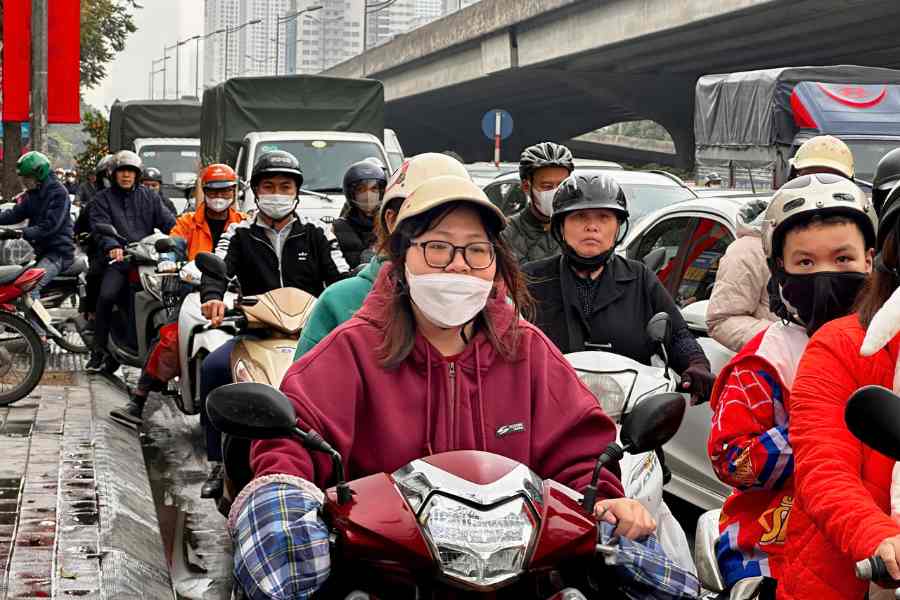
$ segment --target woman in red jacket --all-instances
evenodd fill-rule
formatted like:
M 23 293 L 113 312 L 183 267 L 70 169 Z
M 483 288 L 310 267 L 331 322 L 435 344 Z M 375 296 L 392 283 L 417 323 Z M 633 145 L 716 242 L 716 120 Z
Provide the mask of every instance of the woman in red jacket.
M 795 599 L 828 600 L 864 599 L 869 585 L 855 578 L 854 563 L 875 554 L 882 558 L 891 574 L 900 580 L 900 524 L 890 516 L 890 491 L 893 461 L 864 445 L 849 432 L 844 421 L 845 404 L 850 395 L 862 386 L 873 384 L 895 388 L 894 374 L 900 348 L 900 336 L 894 338 L 871 356 L 861 357 L 861 347 L 872 318 L 898 287 L 900 262 L 900 234 L 895 225 L 900 203 L 900 188 L 895 188 L 884 204 L 875 207 L 879 217 L 876 270 L 860 294 L 857 313 L 828 323 L 811 340 L 799 365 L 789 403 L 791 438 L 795 460 L 795 494 L 785 554 L 786 562 L 778 597 Z
M 615 427 L 559 352 L 540 331 L 517 316 L 528 306 L 528 295 L 514 258 L 499 234 L 506 220 L 475 184 L 461 177 L 443 176 L 428 180 L 407 196 L 385 249 L 392 264 L 382 270 L 360 312 L 325 338 L 288 371 L 281 387 L 293 403 L 302 427 L 315 429 L 341 453 L 350 480 L 377 472 L 391 472 L 419 457 L 459 449 L 476 449 L 503 455 L 525 464 L 543 478 L 551 478 L 579 491 L 589 483 L 595 459 L 615 436 Z M 332 478 L 331 462 L 308 452 L 293 439 L 256 441 L 251 448 L 251 464 L 256 478 L 235 500 L 228 523 L 235 535 L 235 576 L 251 598 L 305 597 L 323 583 L 328 571 L 328 532 L 316 517 L 323 489 Z M 630 538 L 644 537 L 656 527 L 651 517 L 638 502 L 623 498 L 621 485 L 613 473 L 603 472 L 596 512 L 617 526 L 618 534 Z M 272 513 L 282 512 L 291 505 L 293 520 L 305 531 L 273 534 Z M 272 564 L 289 554 L 288 566 Z

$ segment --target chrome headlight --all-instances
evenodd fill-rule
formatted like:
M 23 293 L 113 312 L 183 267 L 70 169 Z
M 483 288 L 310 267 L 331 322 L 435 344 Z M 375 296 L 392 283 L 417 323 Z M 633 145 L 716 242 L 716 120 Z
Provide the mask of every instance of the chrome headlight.
M 423 529 L 432 545 L 443 574 L 450 578 L 476 588 L 490 588 L 515 578 L 522 572 L 527 554 L 536 532 L 535 521 L 523 497 L 515 498 L 492 508 L 476 508 L 445 496 L 434 494 L 421 513 Z
M 636 374 L 632 372 L 604 373 L 576 370 L 577 374 L 583 383 L 587 386 L 597 399 L 605 414 L 618 423 L 621 418 L 629 395 L 636 378 Z
M 162 283 L 161 276 L 153 273 L 146 270 L 142 269 L 140 275 L 142 287 L 156 299 L 162 302 Z

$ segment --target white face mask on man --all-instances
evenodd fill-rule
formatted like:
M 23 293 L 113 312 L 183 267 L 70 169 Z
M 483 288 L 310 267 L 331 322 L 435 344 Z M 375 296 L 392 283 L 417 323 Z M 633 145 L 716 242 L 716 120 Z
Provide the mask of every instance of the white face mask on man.
M 556 191 L 556 187 L 555 189 L 540 191 L 535 190 L 531 193 L 533 194 L 533 199 L 539 212 L 548 218 L 552 216 L 553 212 L 553 201 Z
M 257 203 L 261 212 L 265 215 L 274 220 L 279 221 L 287 216 L 293 211 L 297 201 L 297 197 L 292 195 L 266 194 L 257 196 Z
M 406 277 L 412 301 L 429 321 L 442 328 L 458 327 L 472 321 L 485 306 L 493 286 L 493 281 L 468 275 L 447 273 L 436 273 L 421 275 L 412 275 L 407 266 Z

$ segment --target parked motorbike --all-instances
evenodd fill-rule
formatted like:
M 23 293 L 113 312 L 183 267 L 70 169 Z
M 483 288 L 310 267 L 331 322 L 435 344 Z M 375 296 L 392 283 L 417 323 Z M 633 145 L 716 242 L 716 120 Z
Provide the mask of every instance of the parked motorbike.
M 117 239 L 123 244 L 124 260 L 129 268 L 129 280 L 134 291 L 133 306 L 133 316 L 118 306 L 113 312 L 107 350 L 118 363 L 140 368 L 146 359 L 149 349 L 158 329 L 166 323 L 165 307 L 162 301 L 163 278 L 177 277 L 177 273 L 158 273 L 157 268 L 160 252 L 170 251 L 171 239 L 158 231 L 136 242 L 127 242 L 112 225 L 102 224 L 97 227 L 97 232 Z M 92 331 L 82 328 L 80 332 L 87 346 L 92 347 Z
M 29 292 L 36 286 L 44 274 L 44 270 L 32 267 L 12 265 L 14 266 L 0 266 L 0 406 L 6 406 L 24 398 L 38 385 L 45 369 L 45 350 L 38 334 L 29 321 L 18 314 L 17 302 L 21 301 L 30 302 Z M 32 305 L 43 314 L 49 325 L 49 316 L 38 301 Z
M 660 312 L 650 320 L 647 327 L 647 335 L 658 347 L 658 356 L 654 356 L 653 365 L 645 365 L 624 356 L 600 350 L 591 350 L 571 353 L 564 355 L 583 382 L 594 394 L 606 414 L 616 422 L 619 429 L 624 418 L 644 400 L 660 393 L 677 391 L 679 379 L 676 373 L 669 367 L 665 349 L 671 338 L 671 322 L 668 313 Z M 663 488 L 669 478 L 662 448 L 651 452 L 626 455 L 619 462 L 622 483 L 627 497 L 639 500 L 652 515 L 658 524 L 658 538 L 667 555 L 688 571 L 696 572 L 689 543 L 682 528 L 663 499 Z
M 609 597 L 613 579 L 601 566 L 617 563 L 618 547 L 598 543 L 599 527 L 592 514 L 593 502 L 553 480 L 542 480 L 523 464 L 495 454 L 471 450 L 447 452 L 415 460 L 392 473 L 380 473 L 346 483 L 341 456 L 316 432 L 299 430 L 292 403 L 275 388 L 255 383 L 235 383 L 215 390 L 208 399 L 207 410 L 213 424 L 228 435 L 257 439 L 293 437 L 311 451 L 330 455 L 337 482 L 327 493 L 321 515 L 331 531 L 332 574 L 319 596 L 325 598 L 371 597 L 442 598 L 473 597 L 510 598 L 568 598 Z M 595 490 L 601 465 L 625 453 L 647 453 L 665 443 L 678 429 L 686 404 L 681 394 L 667 393 L 643 399 L 622 422 L 621 445 L 614 441 L 600 457 L 592 485 Z M 239 489 L 251 477 L 247 463 L 226 456 L 226 471 Z

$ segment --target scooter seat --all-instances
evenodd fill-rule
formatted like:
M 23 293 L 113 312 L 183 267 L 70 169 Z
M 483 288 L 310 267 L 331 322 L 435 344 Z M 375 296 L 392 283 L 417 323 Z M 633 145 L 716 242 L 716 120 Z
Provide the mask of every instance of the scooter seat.
M 24 272 L 29 268 L 17 265 L 11 265 L 7 266 L 0 266 L 0 285 L 5 285 L 13 282 Z

